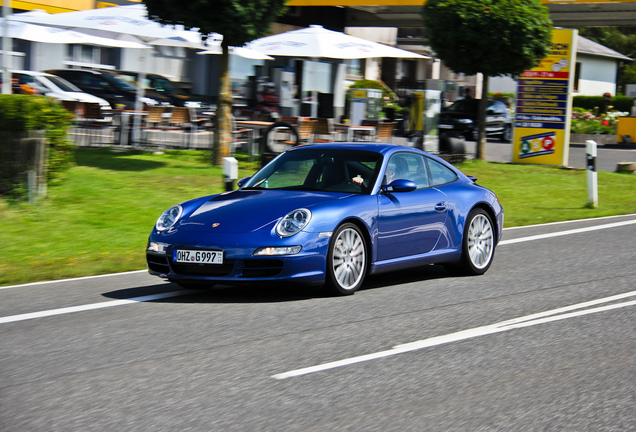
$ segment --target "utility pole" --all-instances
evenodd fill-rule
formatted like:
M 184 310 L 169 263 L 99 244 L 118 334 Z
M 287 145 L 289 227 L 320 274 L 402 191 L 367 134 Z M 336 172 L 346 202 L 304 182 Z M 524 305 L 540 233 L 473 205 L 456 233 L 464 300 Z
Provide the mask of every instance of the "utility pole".
M 3 24 L 2 47 L 3 54 L 2 57 L 2 94 L 12 94 L 11 76 L 10 72 L 12 60 L 11 51 L 12 53 L 12 40 L 9 34 L 9 24 L 8 17 L 12 12 L 11 0 L 3 0 L 2 12 L 3 16 Z

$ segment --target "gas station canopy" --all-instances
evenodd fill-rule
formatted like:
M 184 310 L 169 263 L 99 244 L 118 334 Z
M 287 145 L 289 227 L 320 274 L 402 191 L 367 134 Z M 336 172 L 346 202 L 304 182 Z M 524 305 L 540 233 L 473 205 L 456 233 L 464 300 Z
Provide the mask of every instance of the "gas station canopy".
M 422 5 L 426 0 L 290 0 L 287 6 L 325 6 L 338 7 L 346 9 L 346 27 L 422 27 L 422 21 L 420 14 Z M 573 28 L 606 26 L 627 27 L 636 25 L 636 0 L 542 0 L 549 10 L 553 23 L 556 27 Z

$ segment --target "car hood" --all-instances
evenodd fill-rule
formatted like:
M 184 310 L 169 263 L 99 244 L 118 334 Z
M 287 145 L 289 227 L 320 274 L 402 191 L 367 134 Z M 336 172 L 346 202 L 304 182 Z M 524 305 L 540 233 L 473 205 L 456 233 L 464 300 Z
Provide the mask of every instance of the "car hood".
M 200 205 L 192 214 L 182 221 L 178 229 L 181 231 L 200 232 L 229 233 L 248 233 L 263 229 L 271 230 L 280 219 L 293 210 L 300 208 L 311 208 L 323 203 L 347 197 L 349 194 L 342 194 L 319 192 L 272 190 L 241 190 L 218 195 Z
M 106 100 L 87 93 L 81 92 L 59 92 L 55 94 L 59 96 L 60 99 L 71 100 L 76 100 L 82 102 L 86 102 L 99 103 L 102 107 L 106 107 L 110 108 L 110 104 Z

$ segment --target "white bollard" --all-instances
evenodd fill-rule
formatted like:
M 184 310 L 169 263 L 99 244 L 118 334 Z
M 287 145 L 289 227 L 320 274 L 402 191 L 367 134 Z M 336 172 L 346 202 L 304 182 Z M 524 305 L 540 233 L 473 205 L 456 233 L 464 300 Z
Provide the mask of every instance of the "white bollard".
M 238 164 L 237 160 L 233 157 L 224 157 L 222 161 L 222 169 L 224 177 L 224 181 L 226 186 L 226 191 L 232 191 L 234 188 L 234 183 L 238 176 Z
M 592 140 L 586 140 L 586 160 L 588 191 L 588 203 L 591 207 L 596 208 L 598 207 L 598 185 L 596 165 L 597 151 L 597 143 Z

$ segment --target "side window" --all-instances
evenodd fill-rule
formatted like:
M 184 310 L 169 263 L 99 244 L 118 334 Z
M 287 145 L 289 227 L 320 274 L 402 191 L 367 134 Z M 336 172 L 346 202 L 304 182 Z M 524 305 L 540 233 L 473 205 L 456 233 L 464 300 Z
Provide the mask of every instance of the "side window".
M 416 184 L 418 189 L 426 188 L 430 186 L 424 158 L 424 156 L 418 154 L 405 152 L 401 152 L 393 155 L 389 161 L 386 175 L 387 184 L 396 179 L 404 179 L 414 181 Z
M 427 161 L 430 173 L 431 186 L 437 186 L 447 184 L 453 182 L 458 178 L 456 174 L 452 170 L 440 163 L 434 160 L 429 158 Z
M 92 89 L 99 89 L 101 88 L 99 78 L 94 75 L 90 74 L 84 74 L 82 77 L 85 86 Z

